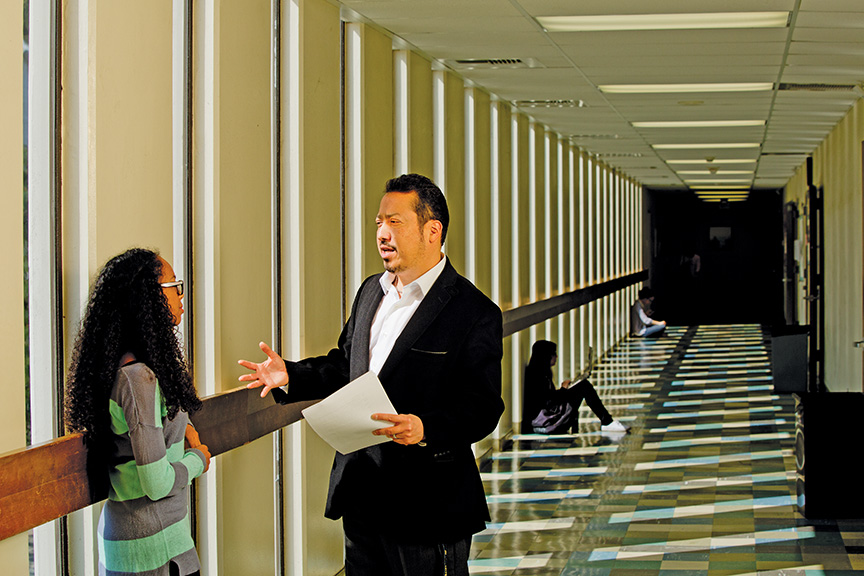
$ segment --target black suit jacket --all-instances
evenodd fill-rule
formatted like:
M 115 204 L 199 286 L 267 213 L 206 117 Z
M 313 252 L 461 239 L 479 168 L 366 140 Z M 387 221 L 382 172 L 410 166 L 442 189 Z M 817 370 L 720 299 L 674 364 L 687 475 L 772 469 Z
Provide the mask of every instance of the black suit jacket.
M 333 464 L 325 515 L 334 520 L 346 514 L 367 515 L 374 523 L 385 518 L 405 518 L 407 523 L 391 526 L 395 537 L 407 542 L 444 542 L 466 537 L 484 529 L 489 513 L 471 446 L 494 430 L 505 406 L 501 398 L 502 311 L 448 263 L 402 332 L 378 376 L 398 413 L 417 415 L 423 421 L 426 446 L 405 446 L 390 442 L 345 455 L 337 453 Z M 337 347 L 324 356 L 286 363 L 289 375 L 288 393 L 274 389 L 275 400 L 284 403 L 324 397 L 368 371 L 370 327 L 383 295 L 378 274 L 365 279 L 357 295 Z

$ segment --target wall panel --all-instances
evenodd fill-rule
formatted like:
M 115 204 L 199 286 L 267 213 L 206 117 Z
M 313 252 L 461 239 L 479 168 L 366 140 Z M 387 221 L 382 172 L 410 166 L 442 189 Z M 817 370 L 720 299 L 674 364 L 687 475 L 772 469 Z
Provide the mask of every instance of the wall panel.
M 4 2 L 0 8 L 0 123 L 5 128 L 0 135 L 0 237 L 4 247 L 0 261 L 5 272 L 5 279 L 0 285 L 0 297 L 4 304 L 0 313 L 0 357 L 7 374 L 0 385 L 3 401 L 0 410 L 0 453 L 23 447 L 26 443 L 24 339 L 24 250 L 22 173 L 24 160 L 23 151 L 23 88 L 22 45 L 23 11 L 22 3 Z M 0 542 L 0 563 L 8 573 L 28 574 L 28 537 L 26 533 Z
M 409 58 L 409 83 L 408 87 L 409 107 L 409 171 L 427 176 L 431 178 L 434 172 L 433 157 L 433 131 L 432 94 L 432 74 L 430 62 L 415 52 L 411 52 Z
M 306 312 L 301 328 L 303 357 L 325 353 L 336 344 L 342 325 L 340 309 L 342 264 L 340 189 L 340 21 L 338 8 L 325 0 L 305 0 L 302 4 L 302 36 L 301 87 L 302 116 L 301 147 L 301 189 L 305 232 L 301 247 L 304 264 L 299 279 L 290 274 L 282 280 L 302 282 L 302 304 Z M 305 559 L 307 575 L 331 576 L 342 566 L 342 542 L 341 523 L 323 518 L 330 469 L 334 451 L 311 430 L 305 436 L 305 469 L 291 472 L 305 475 L 306 546 Z M 380 196 L 373 188 L 372 197 Z
M 464 106 L 464 80 L 447 71 L 444 75 L 445 93 L 444 111 L 445 117 L 445 162 L 446 183 L 436 183 L 441 187 L 446 197 L 450 214 L 450 222 L 445 243 L 445 250 L 449 259 L 458 272 L 465 274 L 466 270 L 465 207 L 465 167 L 464 163 L 465 153 L 464 124 L 465 113 Z
M 864 338 L 864 272 L 862 242 L 864 238 L 862 194 L 862 142 L 864 138 L 864 101 L 860 100 L 814 152 L 814 185 L 824 187 L 825 259 L 825 382 L 830 391 L 864 391 L 864 373 L 861 350 L 853 347 L 853 343 Z M 802 219 L 806 218 L 804 208 L 807 194 L 806 169 L 802 166 L 786 188 L 786 201 L 797 201 Z M 799 320 L 806 323 L 807 311 L 804 296 L 804 285 L 799 283 Z M 798 230 L 805 229 L 803 219 Z
M 236 362 L 238 358 L 257 359 L 262 355 L 256 343 L 271 340 L 270 268 L 270 179 L 270 3 L 266 0 L 225 0 L 220 4 L 218 58 L 218 123 L 219 127 L 218 180 L 220 211 L 214 224 L 219 237 L 218 280 L 221 296 L 215 312 L 219 317 L 220 365 L 224 380 L 216 383 L 217 391 L 237 387 L 237 376 L 245 372 Z M 273 482 L 274 472 L 272 438 L 266 436 L 244 447 L 221 456 L 219 481 L 221 533 L 221 574 L 271 575 L 275 564 Z M 249 270 L 255 270 L 255 282 L 249 282 Z

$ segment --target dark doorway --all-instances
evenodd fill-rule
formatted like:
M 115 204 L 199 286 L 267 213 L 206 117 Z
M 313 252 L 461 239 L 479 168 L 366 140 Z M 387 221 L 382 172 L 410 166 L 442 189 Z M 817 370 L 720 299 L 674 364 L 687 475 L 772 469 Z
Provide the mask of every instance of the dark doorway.
M 691 192 L 648 190 L 648 209 L 652 212 L 653 233 L 651 282 L 656 294 L 655 316 L 675 325 L 750 323 L 772 324 L 784 322 L 784 305 L 782 284 L 783 262 L 783 207 L 781 191 L 753 191 L 745 202 L 711 203 L 700 200 Z

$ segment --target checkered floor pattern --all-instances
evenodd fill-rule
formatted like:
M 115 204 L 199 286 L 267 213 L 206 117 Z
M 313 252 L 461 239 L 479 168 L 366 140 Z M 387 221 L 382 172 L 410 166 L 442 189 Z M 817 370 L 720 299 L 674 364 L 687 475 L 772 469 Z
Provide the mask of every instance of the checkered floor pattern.
M 794 428 L 793 398 L 773 393 L 768 338 L 757 325 L 672 327 L 662 339 L 627 339 L 598 365 L 591 379 L 613 416 L 632 427 L 629 435 L 602 434 L 596 417 L 583 405 L 578 435 L 518 435 L 480 468 L 493 520 L 474 538 L 469 566 L 472 574 L 503 575 L 658 576 L 709 575 L 842 575 L 864 570 L 864 521 L 815 521 L 802 518 L 795 501 Z

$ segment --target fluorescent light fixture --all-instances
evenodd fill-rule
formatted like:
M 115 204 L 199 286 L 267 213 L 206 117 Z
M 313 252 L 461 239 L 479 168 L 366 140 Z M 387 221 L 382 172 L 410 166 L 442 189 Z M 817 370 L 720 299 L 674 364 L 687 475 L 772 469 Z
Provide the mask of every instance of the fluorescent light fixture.
M 747 190 L 695 190 L 694 193 L 698 196 L 746 196 L 751 193 L 748 188 Z
M 702 201 L 710 203 L 721 203 L 725 201 L 728 202 L 739 202 L 747 200 L 747 198 L 721 198 L 713 199 L 701 198 Z
M 759 143 L 695 143 L 693 144 L 655 144 L 651 146 L 655 149 L 681 150 L 698 149 L 733 149 L 758 148 L 762 145 Z
M 725 164 L 733 164 L 756 163 L 757 159 L 715 159 L 710 161 L 706 159 L 682 159 L 678 160 L 665 160 L 669 164 L 677 164 L 700 165 L 704 164 L 708 165 Z
M 684 182 L 688 184 L 705 185 L 713 184 L 732 183 L 750 183 L 753 179 L 715 179 L 689 180 L 685 179 Z
M 701 128 L 724 127 L 745 127 L 764 126 L 766 120 L 705 120 L 701 121 L 644 121 L 632 122 L 632 126 L 636 128 Z
M 681 93 L 713 93 L 736 92 L 767 91 L 773 90 L 774 84 L 770 82 L 756 83 L 710 83 L 676 84 L 633 84 L 603 85 L 597 86 L 601 92 L 612 94 L 658 94 Z
M 680 30 L 713 29 L 770 28 L 784 28 L 788 26 L 789 11 L 766 11 L 764 12 L 730 12 L 683 14 L 679 13 L 669 14 L 588 15 L 582 16 L 553 16 L 537 17 L 538 21 L 547 32 L 629 31 L 636 30 Z
M 708 170 L 684 170 L 676 172 L 680 175 L 700 175 L 709 176 L 740 175 L 753 174 L 755 170 L 718 170 L 713 172 Z
M 739 184 L 737 185 L 706 185 L 698 187 L 702 191 L 710 191 L 708 190 L 718 191 L 722 190 L 727 191 L 741 191 L 750 190 L 749 186 L 744 186 Z

